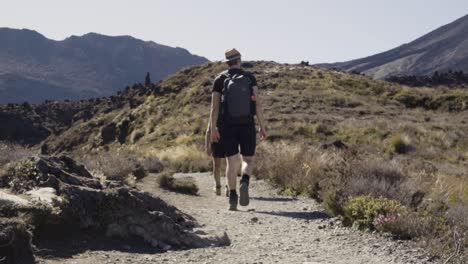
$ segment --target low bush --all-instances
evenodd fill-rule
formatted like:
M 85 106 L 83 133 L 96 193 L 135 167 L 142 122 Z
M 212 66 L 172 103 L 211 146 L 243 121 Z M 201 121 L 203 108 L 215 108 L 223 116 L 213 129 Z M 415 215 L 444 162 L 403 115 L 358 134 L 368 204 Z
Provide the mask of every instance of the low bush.
M 376 223 L 395 222 L 401 214 L 405 212 L 405 208 L 397 201 L 384 198 L 375 198 L 369 195 L 365 196 L 352 197 L 345 205 L 343 209 L 344 223 L 360 229 L 375 229 L 374 223 L 377 221 Z
M 23 193 L 30 190 L 34 188 L 36 181 L 45 181 L 43 175 L 38 174 L 33 161 L 29 160 L 25 160 L 13 164 L 9 166 L 4 175 L 3 174 L 0 182 L 1 188 L 9 188 L 16 193 Z M 37 175 L 34 179 L 32 179 L 27 176 L 32 174 Z
M 169 172 L 168 172 L 161 174 L 158 179 L 159 186 L 164 189 L 184 194 L 193 195 L 197 195 L 199 190 L 199 189 L 194 179 L 190 177 L 186 177 L 181 179 L 178 179 L 174 178 L 173 174 Z

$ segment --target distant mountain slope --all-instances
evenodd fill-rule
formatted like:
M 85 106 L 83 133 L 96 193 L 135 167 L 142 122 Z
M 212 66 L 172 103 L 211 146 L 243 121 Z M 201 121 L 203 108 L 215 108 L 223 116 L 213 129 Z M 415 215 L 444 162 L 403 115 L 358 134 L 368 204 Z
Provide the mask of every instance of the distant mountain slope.
M 90 33 L 80 37 L 73 36 L 61 41 L 50 40 L 35 31 L 0 28 L 0 103 L 31 101 L 38 102 L 47 99 L 77 99 L 110 95 L 130 84 L 143 81 L 146 73 L 150 72 L 153 81 L 161 79 L 185 67 L 204 63 L 208 59 L 198 56 L 192 55 L 186 49 L 169 47 L 152 42 L 147 42 L 128 36 L 113 37 Z
M 382 53 L 372 56 L 347 62 L 327 64 L 319 65 L 331 68 L 339 68 L 348 71 L 355 71 L 367 74 L 375 78 L 381 79 L 395 75 L 427 75 L 432 74 L 436 71 L 443 72 L 450 70 L 463 71 L 468 72 L 468 15 L 467 15 L 424 36 L 412 42 Z

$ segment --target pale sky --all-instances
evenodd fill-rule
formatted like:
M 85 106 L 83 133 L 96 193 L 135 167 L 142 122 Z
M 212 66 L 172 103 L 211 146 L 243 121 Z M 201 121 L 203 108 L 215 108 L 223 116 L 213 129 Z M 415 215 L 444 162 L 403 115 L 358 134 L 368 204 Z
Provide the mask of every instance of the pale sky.
M 165 45 L 182 47 L 197 55 L 204 56 L 211 60 L 221 60 L 227 48 L 236 47 L 247 60 L 273 60 L 279 62 L 295 63 L 305 60 L 314 63 L 342 61 L 368 56 L 401 45 L 468 14 L 468 0 L 283 0 L 164 0 L 69 0 L 1 0 L 0 19 L 0 27 L 21 28 L 33 29 L 52 39 L 60 40 L 72 35 L 81 35 L 92 32 L 110 35 L 129 35 L 145 40 L 151 40 Z

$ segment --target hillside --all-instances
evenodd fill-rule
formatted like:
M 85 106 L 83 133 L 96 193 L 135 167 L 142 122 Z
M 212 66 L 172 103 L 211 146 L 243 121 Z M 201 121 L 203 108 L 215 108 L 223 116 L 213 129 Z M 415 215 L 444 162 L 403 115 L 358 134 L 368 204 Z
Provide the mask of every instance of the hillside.
M 206 62 L 205 58 L 190 54 L 186 49 L 169 47 L 152 42 L 139 40 L 129 36 L 121 36 L 113 37 L 91 33 L 81 36 L 72 36 L 61 41 L 50 40 L 37 32 L 25 29 L 21 30 L 5 28 L 0 28 L 0 104 L 5 103 L 39 102 L 49 99 L 55 100 L 88 98 L 110 96 L 130 83 L 143 82 L 146 72 L 150 72 L 153 81 L 159 80 L 185 67 Z
M 340 134 L 338 127 L 355 119 L 360 122 L 371 119 L 385 120 L 389 122 L 394 119 L 403 122 L 413 119 L 414 111 L 417 115 L 430 117 L 449 114 L 454 117 L 463 117 L 468 107 L 468 96 L 465 90 L 457 90 L 415 89 L 389 83 L 376 81 L 364 76 L 352 75 L 318 68 L 293 65 L 285 65 L 267 62 L 258 62 L 248 69 L 257 75 L 260 86 L 264 88 L 266 115 L 272 140 L 302 138 L 315 129 L 324 129 L 328 131 L 309 138 L 319 142 L 331 136 L 346 139 L 346 135 Z M 118 128 L 125 123 L 125 136 L 118 142 L 117 137 L 107 143 L 112 146 L 121 142 L 128 146 L 172 147 L 177 145 L 196 144 L 200 143 L 205 129 L 209 108 L 211 87 L 213 78 L 224 69 L 224 64 L 208 63 L 180 71 L 158 84 L 147 88 L 137 85 L 129 89 L 135 96 L 131 97 L 140 104 L 130 105 L 129 101 L 117 96 L 113 97 L 114 103 L 109 100 L 101 103 L 101 112 L 85 122 L 77 122 L 63 134 L 50 138 L 45 142 L 55 151 L 71 150 L 84 147 L 90 150 L 102 145 L 102 131 L 105 126 Z M 81 135 L 76 140 L 73 135 Z M 111 107 L 116 104 L 122 107 Z
M 364 58 L 345 62 L 326 64 L 320 65 L 331 68 L 339 68 L 348 71 L 356 71 L 380 79 L 396 75 L 431 75 L 435 72 L 446 72 L 450 70 L 468 72 L 468 15 L 467 15 L 447 25 L 441 27 L 409 43 L 385 52 Z
M 272 62 L 248 62 L 243 65 L 257 77 L 264 105 L 269 137 L 267 141 L 259 143 L 256 176 L 269 182 L 286 194 L 307 196 L 322 202 L 328 214 L 343 217 L 345 225 L 391 233 L 396 238 L 411 238 L 432 250 L 434 254 L 442 256 L 449 254 L 454 245 L 452 239 L 454 235 L 467 234 L 468 204 L 468 133 L 468 90 L 455 88 L 412 88 L 392 83 L 374 80 L 370 77 L 310 66 L 280 64 Z M 3 106 L 0 113 L 9 120 L 16 120 L 17 113 L 25 113 L 34 128 L 48 119 L 46 130 L 53 131 L 39 145 L 45 153 L 67 153 L 81 160 L 90 160 L 118 167 L 122 162 L 119 157 L 133 156 L 150 159 L 154 163 L 160 161 L 166 171 L 191 172 L 210 170 L 210 162 L 203 150 L 204 135 L 207 123 L 213 78 L 227 66 L 221 63 L 207 63 L 181 70 L 161 82 L 147 87 L 137 84 L 111 97 L 80 102 L 86 111 L 71 112 L 71 118 L 57 119 L 46 118 L 51 112 L 38 110 L 51 107 L 45 104 Z M 74 109 L 81 107 L 72 101 L 59 104 L 50 103 L 58 109 L 67 108 Z M 369 216 L 367 211 L 357 216 L 350 212 L 373 208 Z M 460 235 L 459 241 L 468 246 L 468 236 Z

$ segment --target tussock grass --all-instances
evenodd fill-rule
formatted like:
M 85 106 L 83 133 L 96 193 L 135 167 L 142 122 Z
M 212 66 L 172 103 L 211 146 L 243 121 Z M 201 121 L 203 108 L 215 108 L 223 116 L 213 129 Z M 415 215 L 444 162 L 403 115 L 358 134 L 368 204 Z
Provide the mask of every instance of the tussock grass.
M 131 133 L 130 138 L 130 142 L 133 144 L 137 143 L 139 139 L 140 139 L 145 136 L 146 132 L 141 130 L 135 130 Z
M 269 180 L 274 184 L 292 193 L 303 194 L 322 200 L 328 189 L 341 189 L 345 196 L 357 196 L 371 194 L 377 196 L 381 196 L 391 199 L 400 199 L 404 202 L 404 195 L 400 192 L 407 177 L 397 163 L 373 158 L 364 158 L 351 151 L 329 150 L 323 150 L 305 145 L 295 144 L 289 144 L 285 142 L 274 143 L 262 145 L 258 152 L 256 175 Z
M 121 182 L 131 186 L 135 185 L 135 181 L 144 177 L 147 175 L 147 171 L 140 162 L 136 156 L 123 150 L 122 152 L 103 152 L 81 157 L 81 162 L 96 176 L 100 176 L 108 180 L 112 180 Z
M 140 162 L 143 167 L 150 173 L 159 173 L 163 171 L 164 169 L 163 163 L 157 158 L 155 157 L 150 157 L 152 156 L 148 157 L 144 157 L 140 158 Z
M 257 165 L 254 174 L 261 178 L 267 179 L 276 186 L 291 194 L 305 194 L 311 197 L 318 197 L 318 190 L 317 186 L 322 177 L 322 173 L 328 165 L 330 157 L 320 156 L 318 150 L 304 146 L 296 145 L 292 146 L 285 142 L 278 142 L 280 143 L 264 144 L 259 148 L 257 156 Z
M 407 135 L 397 134 L 387 140 L 387 149 L 390 153 L 403 154 L 409 152 L 412 148 L 409 137 Z
M 30 156 L 35 154 L 35 151 L 31 149 L 24 147 L 20 145 L 7 142 L 0 142 L 0 168 L 4 167 L 10 163 L 15 163 L 20 162 Z
M 155 157 L 161 160 L 165 167 L 169 168 L 174 171 L 181 172 L 205 172 L 211 170 L 211 165 L 209 157 L 207 157 L 205 152 L 200 149 L 202 148 L 195 145 L 179 145 L 181 146 L 170 147 L 162 150 L 150 149 L 146 151 L 146 156 Z

